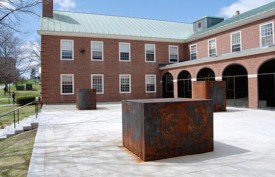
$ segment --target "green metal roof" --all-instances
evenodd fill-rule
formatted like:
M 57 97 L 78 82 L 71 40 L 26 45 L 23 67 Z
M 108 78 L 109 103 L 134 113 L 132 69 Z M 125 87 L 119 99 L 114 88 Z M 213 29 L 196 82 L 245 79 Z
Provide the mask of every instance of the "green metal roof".
M 200 37 L 200 35 L 208 34 L 208 32 L 217 30 L 234 24 L 240 22 L 244 21 L 252 17 L 260 15 L 267 12 L 275 9 L 275 1 L 265 5 L 225 20 L 211 27 L 201 31 L 194 33 L 193 28 L 193 24 L 147 19 L 114 16 L 83 13 L 72 12 L 58 11 L 54 11 L 54 18 L 42 17 L 41 20 L 40 32 L 51 32 L 83 34 L 100 35 L 121 36 L 143 38 L 149 38 L 169 40 L 191 40 Z
M 164 21 L 147 19 L 132 18 L 128 17 L 123 17 L 104 15 L 81 13 L 58 11 L 54 11 L 54 15 L 53 18 L 42 17 L 40 31 L 55 32 L 81 33 L 111 35 L 117 35 L 138 37 L 153 38 L 169 39 L 182 40 L 188 37 L 193 34 L 193 25 L 185 23 Z
M 224 27 L 228 25 L 235 24 L 233 23 L 239 22 L 248 18 L 259 15 L 261 14 L 275 9 L 275 1 L 270 3 L 259 7 L 246 12 L 240 14 L 240 15 L 229 18 L 222 22 L 215 25 L 211 27 L 193 34 L 190 38 L 192 38 L 216 29 Z

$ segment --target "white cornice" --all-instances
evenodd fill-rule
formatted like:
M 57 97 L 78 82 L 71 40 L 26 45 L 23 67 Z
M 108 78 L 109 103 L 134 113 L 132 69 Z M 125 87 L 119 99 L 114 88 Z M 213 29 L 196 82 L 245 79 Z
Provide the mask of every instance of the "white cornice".
M 239 52 L 230 53 L 224 54 L 220 56 L 214 57 L 210 57 L 193 60 L 181 62 L 179 63 L 171 64 L 158 68 L 161 70 L 173 69 L 190 66 L 202 64 L 205 64 L 213 62 L 219 62 L 221 61 L 233 59 L 243 57 L 255 55 L 268 53 L 271 52 L 275 52 L 275 46 L 268 46 L 270 47 L 265 47 L 250 49 Z
M 177 39 L 160 38 L 148 37 L 131 36 L 121 35 L 104 34 L 100 34 L 82 33 L 62 32 L 46 31 L 40 30 L 37 32 L 41 35 L 58 36 L 62 36 L 79 37 L 84 37 L 97 38 L 110 39 L 114 39 L 131 40 L 145 41 L 162 42 L 179 43 L 183 43 L 183 40 Z

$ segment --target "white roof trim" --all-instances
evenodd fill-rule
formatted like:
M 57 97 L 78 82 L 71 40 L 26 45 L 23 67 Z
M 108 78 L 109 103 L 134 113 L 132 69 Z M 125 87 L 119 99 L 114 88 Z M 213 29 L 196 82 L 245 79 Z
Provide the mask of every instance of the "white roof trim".
M 38 30 L 38 33 L 41 35 L 58 36 L 62 36 L 79 37 L 87 37 L 96 38 L 113 39 L 131 40 L 146 41 L 163 42 L 178 43 L 182 43 L 185 41 L 183 40 L 178 39 L 160 38 L 149 37 L 131 36 L 122 35 L 104 34 L 100 34 L 82 33 L 62 32 L 46 31 L 40 30 Z
M 236 52 L 224 54 L 220 56 L 216 57 L 210 57 L 193 60 L 188 60 L 183 62 L 172 64 L 167 65 L 159 68 L 160 70 L 173 69 L 190 66 L 208 63 L 222 61 L 236 58 L 249 56 L 253 55 L 262 54 L 275 51 L 275 45 L 271 45 L 273 46 L 262 47 L 245 50 L 244 50 L 240 52 Z

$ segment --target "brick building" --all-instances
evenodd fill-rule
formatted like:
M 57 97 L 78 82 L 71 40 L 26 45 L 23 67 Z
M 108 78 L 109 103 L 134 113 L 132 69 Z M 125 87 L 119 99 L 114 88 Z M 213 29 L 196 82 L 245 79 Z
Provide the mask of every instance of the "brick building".
M 42 70 L 41 74 L 42 80 L 42 97 L 45 103 L 60 103 L 75 102 L 77 88 L 97 88 L 97 101 L 119 101 L 125 99 L 172 97 L 192 97 L 192 82 L 203 80 L 226 80 L 228 104 L 245 105 L 252 108 L 256 108 L 263 105 L 275 107 L 275 75 L 275 57 L 274 34 L 275 2 L 260 7 L 244 13 L 238 13 L 233 17 L 225 20 L 218 17 L 205 17 L 192 24 L 154 20 L 71 12 L 53 11 L 53 2 L 50 0 L 43 3 L 43 15 L 39 32 L 41 36 L 42 46 L 41 56 L 42 60 Z

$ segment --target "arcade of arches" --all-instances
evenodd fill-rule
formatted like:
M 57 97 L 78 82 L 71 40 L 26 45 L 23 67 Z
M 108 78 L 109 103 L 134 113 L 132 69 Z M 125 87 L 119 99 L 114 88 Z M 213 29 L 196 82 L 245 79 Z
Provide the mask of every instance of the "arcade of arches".
M 258 60 L 254 58 L 231 61 L 225 61 L 218 63 L 211 63 L 194 65 L 162 70 L 162 92 L 164 98 L 192 98 L 192 82 L 197 81 L 225 81 L 226 85 L 227 105 L 232 106 L 237 106 L 255 108 L 275 107 L 275 57 L 271 58 Z

